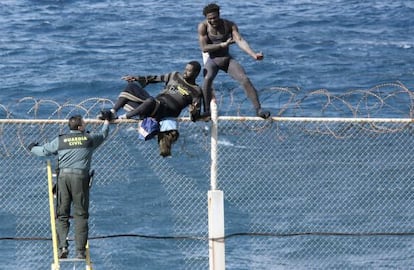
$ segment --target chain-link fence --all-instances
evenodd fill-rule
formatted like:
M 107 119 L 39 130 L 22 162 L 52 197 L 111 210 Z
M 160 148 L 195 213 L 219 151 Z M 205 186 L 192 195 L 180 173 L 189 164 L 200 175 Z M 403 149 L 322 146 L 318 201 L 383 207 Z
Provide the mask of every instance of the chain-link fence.
M 414 241 L 413 234 L 414 211 L 413 176 L 414 171 L 410 157 L 414 147 L 414 133 L 410 121 L 395 122 L 387 121 L 340 119 L 336 120 L 326 119 L 313 120 L 285 119 L 280 121 L 268 122 L 220 121 L 220 130 L 219 180 L 220 188 L 224 191 L 226 208 L 225 212 L 226 234 L 239 236 L 226 240 L 227 265 L 229 269 L 237 261 L 235 269 L 409 269 L 412 265 Z
M 219 118 L 218 161 L 218 188 L 224 191 L 226 269 L 412 269 L 414 242 L 414 202 L 411 159 L 414 131 L 410 119 L 326 118 L 274 118 L 268 121 L 255 118 L 223 117 Z M 207 192 L 210 187 L 210 122 L 193 123 L 182 117 L 179 123 L 180 138 L 173 147 L 171 158 L 160 158 L 156 140 L 139 141 L 135 121 L 123 121 L 111 125 L 110 137 L 95 153 L 93 164 L 96 174 L 91 191 L 90 230 L 91 256 L 95 269 L 208 269 L 208 252 Z M 53 101 L 45 101 L 40 104 L 42 108 L 49 108 L 49 120 L 11 118 L 0 120 L 0 215 L 2 222 L 0 229 L 0 269 L 48 269 L 52 261 L 52 252 L 46 174 L 46 159 L 31 155 L 25 147 L 32 142 L 43 143 L 52 139 L 58 134 L 67 132 L 66 119 L 69 114 L 79 112 L 89 118 L 96 114 L 95 102 L 60 106 L 57 110 Z M 93 132 L 100 129 L 100 121 L 88 120 L 88 129 Z M 61 269 L 73 269 L 73 265 L 64 264 Z M 71 240 L 70 256 L 74 254 Z
M 186 265 L 187 269 L 205 269 L 208 265 L 207 222 L 206 193 L 208 189 L 208 157 L 205 144 L 201 143 L 206 135 L 201 124 L 189 125 L 195 134 L 184 132 L 189 123 L 182 123 L 180 141 L 173 147 L 173 158 L 162 158 L 159 154 L 156 140 L 144 142 L 138 139 L 137 123 L 120 123 L 111 125 L 110 137 L 94 154 L 93 167 L 96 172 L 91 190 L 90 231 L 90 246 L 92 260 L 97 269 L 134 269 L 147 267 L 149 269 L 164 269 L 171 265 Z M 1 253 L 11 259 L 10 264 L 11 269 L 47 269 L 52 261 L 52 251 L 47 188 L 46 159 L 31 155 L 25 147 L 31 142 L 45 142 L 68 130 L 66 121 L 27 121 L 12 120 L 1 123 L 1 185 L 2 194 L 0 199 L 2 221 L 1 236 Z M 100 125 L 91 123 L 87 125 L 92 132 L 100 129 Z M 72 265 L 63 264 L 60 269 L 71 269 Z M 70 241 L 70 253 L 74 255 L 73 245 Z M 149 254 L 154 254 L 153 260 Z
M 340 267 L 367 269 L 392 268 L 407 269 L 412 265 L 414 204 L 411 156 L 414 145 L 412 124 L 408 121 L 350 121 L 304 120 L 286 121 L 228 120 L 219 120 L 219 142 L 218 183 L 225 196 L 226 261 L 228 269 L 330 269 Z M 160 158 L 155 140 L 145 142 L 137 140 L 136 123 L 120 123 L 112 126 L 111 136 L 95 155 L 94 164 L 97 174 L 91 193 L 91 256 L 97 269 L 135 269 L 134 263 L 152 269 L 175 265 L 187 269 L 206 269 L 208 265 L 207 218 L 207 192 L 209 186 L 208 124 L 184 121 L 180 123 L 181 138 L 173 147 L 173 158 Z M 11 258 L 17 269 L 46 269 L 52 258 L 45 160 L 29 154 L 25 147 L 33 140 L 43 142 L 64 130 L 65 124 L 30 121 L 19 123 L 1 122 L 1 177 L 2 255 Z M 88 124 L 94 130 L 99 129 L 99 124 Z

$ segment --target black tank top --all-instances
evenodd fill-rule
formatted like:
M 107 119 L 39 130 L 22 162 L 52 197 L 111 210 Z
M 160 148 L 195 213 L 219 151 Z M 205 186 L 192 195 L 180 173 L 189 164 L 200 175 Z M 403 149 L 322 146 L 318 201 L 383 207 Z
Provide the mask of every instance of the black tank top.
M 228 39 L 232 37 L 232 35 L 230 27 L 230 21 L 223 19 L 221 20 L 223 21 L 224 33 L 222 34 L 218 33 L 213 35 L 212 30 L 213 30 L 211 26 L 207 23 L 207 36 L 210 42 L 210 44 L 219 44 L 219 43 L 227 41 Z M 229 47 L 225 47 L 227 48 L 222 48 L 210 53 L 209 52 L 210 58 L 229 56 Z
M 175 118 L 180 114 L 182 109 L 191 104 L 194 97 L 198 97 L 201 93 L 197 85 L 192 85 L 187 83 L 179 72 L 175 72 L 167 84 L 165 90 L 161 94 L 157 96 L 157 99 L 164 102 L 168 107 L 171 111 L 175 112 Z

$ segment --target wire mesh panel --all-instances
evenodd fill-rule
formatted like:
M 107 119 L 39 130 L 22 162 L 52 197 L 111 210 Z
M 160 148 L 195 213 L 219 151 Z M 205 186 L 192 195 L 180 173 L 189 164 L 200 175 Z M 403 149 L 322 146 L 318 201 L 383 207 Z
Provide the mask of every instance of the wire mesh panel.
M 408 269 L 412 266 L 414 216 L 413 171 L 410 157 L 414 147 L 414 135 L 411 124 L 387 122 L 353 122 L 323 119 L 325 121 L 281 121 L 274 122 L 252 121 L 221 121 L 219 127 L 222 145 L 219 152 L 219 184 L 225 195 L 226 248 L 227 269 L 335 269 L 340 268 L 363 269 Z
M 97 269 L 135 269 L 139 268 L 156 269 L 165 269 L 172 265 L 178 265 L 184 269 L 206 269 L 208 265 L 207 215 L 208 165 L 208 156 L 204 138 L 203 125 L 191 124 L 192 132 L 182 132 L 180 139 L 172 148 L 173 157 L 164 159 L 160 156 L 156 139 L 149 141 L 139 141 L 137 130 L 138 122 L 111 124 L 110 136 L 98 149 L 93 158 L 93 167 L 96 171 L 91 190 L 90 215 L 90 246 L 92 262 Z M 1 177 L 0 187 L 2 191 L 0 200 L 2 223 L 0 234 L 2 241 L 1 250 L 10 260 L 8 269 L 48 269 L 53 260 L 47 188 L 46 158 L 40 158 L 30 154 L 26 147 L 31 142 L 44 143 L 53 139 L 59 134 L 68 132 L 66 120 L 43 121 L 39 120 L 28 121 L 8 120 L 1 123 Z M 99 131 L 101 127 L 99 121 L 91 120 L 87 128 L 92 132 Z M 72 230 L 69 235 L 69 257 L 74 256 L 74 235 Z M 60 269 L 72 269 L 77 266 L 72 263 L 62 263 Z M 186 130 L 189 122 L 182 122 L 180 129 Z M 55 157 L 50 157 L 55 168 L 56 162 Z

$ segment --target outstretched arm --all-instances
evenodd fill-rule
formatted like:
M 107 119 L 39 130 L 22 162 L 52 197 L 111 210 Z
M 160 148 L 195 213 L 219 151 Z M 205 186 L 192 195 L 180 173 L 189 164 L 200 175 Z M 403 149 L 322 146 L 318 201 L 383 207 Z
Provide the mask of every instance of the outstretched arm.
M 43 145 L 36 145 L 30 149 L 31 152 L 38 156 L 49 156 L 53 154 L 57 154 L 59 143 L 59 139 L 57 138 Z
M 253 59 L 258 60 L 262 60 L 264 57 L 262 53 L 261 52 L 257 53 L 252 50 L 248 43 L 241 35 L 238 30 L 238 28 L 236 24 L 233 24 L 232 27 L 232 33 L 233 39 L 241 49 L 253 58 Z
M 171 73 L 167 73 L 169 74 L 159 75 L 139 76 L 130 76 L 130 75 L 120 78 L 129 82 L 136 81 L 138 82 L 144 87 L 149 84 L 151 83 L 168 82 L 169 79 L 171 75 Z

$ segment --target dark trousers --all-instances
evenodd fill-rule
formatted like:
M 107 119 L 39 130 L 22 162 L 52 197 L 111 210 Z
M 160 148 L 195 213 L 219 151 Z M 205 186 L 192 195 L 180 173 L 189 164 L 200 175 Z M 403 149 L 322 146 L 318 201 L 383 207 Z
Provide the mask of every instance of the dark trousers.
M 70 224 L 69 220 L 72 202 L 73 204 L 73 215 L 75 223 L 75 242 L 77 251 L 84 251 L 87 243 L 88 235 L 89 202 L 89 175 L 85 172 L 84 174 L 74 173 L 60 173 L 58 178 L 57 213 L 57 220 L 56 225 L 59 249 L 68 246 L 67 240 Z
M 227 73 L 242 86 L 244 90 L 246 95 L 250 100 L 254 107 L 256 111 L 261 108 L 261 105 L 258 96 L 257 91 L 251 82 L 246 73 L 243 67 L 233 58 L 229 56 L 224 57 L 217 57 L 213 59 L 209 58 L 205 64 L 203 87 L 204 104 L 205 112 L 210 111 L 210 103 L 213 94 L 212 91 L 213 82 L 219 70 L 223 70 Z

